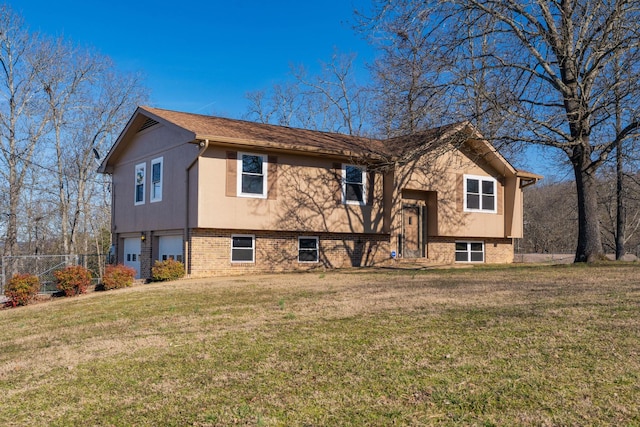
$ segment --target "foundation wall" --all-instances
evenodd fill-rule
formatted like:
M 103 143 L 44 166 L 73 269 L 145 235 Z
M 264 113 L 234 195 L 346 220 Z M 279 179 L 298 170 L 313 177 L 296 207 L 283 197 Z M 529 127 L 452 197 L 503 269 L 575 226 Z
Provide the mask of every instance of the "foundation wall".
M 324 233 L 315 234 L 309 233 L 304 234 L 288 232 L 250 231 L 237 232 L 230 230 L 206 229 L 191 230 L 189 246 L 191 251 L 189 262 L 191 267 L 190 277 L 202 277 L 267 272 L 291 271 L 368 266 L 381 264 L 390 259 L 390 237 L 386 235 L 363 235 Z M 231 262 L 231 247 L 232 235 L 255 235 L 255 262 Z M 318 262 L 298 262 L 298 237 L 318 237 Z
M 485 254 L 485 263 L 496 264 L 514 263 L 514 250 L 513 239 L 506 238 L 502 239 L 494 238 L 472 238 L 438 237 L 429 237 L 427 244 L 427 256 L 429 261 L 445 264 L 451 264 L 455 263 L 455 241 L 465 241 L 484 242 Z

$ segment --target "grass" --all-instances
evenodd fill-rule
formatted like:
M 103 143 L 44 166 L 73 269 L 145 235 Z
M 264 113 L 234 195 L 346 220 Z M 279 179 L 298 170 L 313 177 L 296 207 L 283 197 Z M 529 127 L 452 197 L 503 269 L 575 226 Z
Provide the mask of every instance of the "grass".
M 633 264 L 606 264 L 597 266 L 491 267 L 417 272 L 373 271 L 192 280 L 140 286 L 0 311 L 0 425 L 59 426 L 75 425 L 154 426 L 298 425 L 303 426 L 346 425 L 640 425 L 640 266 Z

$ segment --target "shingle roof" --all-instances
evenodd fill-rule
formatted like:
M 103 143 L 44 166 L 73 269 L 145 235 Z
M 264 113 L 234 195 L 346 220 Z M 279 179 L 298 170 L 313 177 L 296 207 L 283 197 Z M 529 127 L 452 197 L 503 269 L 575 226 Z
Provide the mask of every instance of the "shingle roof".
M 355 152 L 360 154 L 381 155 L 388 155 L 384 142 L 377 139 L 351 136 L 343 134 L 325 132 L 259 123 L 247 121 L 172 111 L 148 107 L 140 107 L 141 109 L 177 125 L 194 133 L 198 139 L 212 139 L 221 138 L 251 141 L 258 143 L 267 143 L 289 148 L 306 150 L 311 149 L 336 153 Z
M 400 157 L 406 156 L 417 151 L 423 151 L 432 149 L 441 144 L 452 142 L 451 138 L 458 132 L 464 129 L 467 123 L 461 122 L 446 125 L 414 133 L 414 134 L 395 137 L 389 139 L 385 141 L 386 149 L 394 155 Z
M 370 158 L 375 161 L 406 159 L 421 155 L 444 144 L 466 141 L 470 136 L 478 143 L 481 151 L 493 154 L 489 157 L 514 173 L 518 172 L 469 123 L 457 123 L 431 129 L 406 136 L 400 136 L 385 140 L 282 126 L 175 111 L 141 106 L 134 115 L 125 129 L 114 144 L 99 168 L 99 172 L 105 172 L 112 156 L 130 131 L 137 132 L 132 129 L 127 130 L 135 117 L 146 117 L 152 121 L 159 120 L 169 122 L 194 134 L 194 142 L 207 139 L 213 142 L 260 147 L 267 149 L 282 149 L 305 152 L 314 152 L 321 155 L 356 156 L 362 159 Z M 525 172 L 523 176 L 537 179 L 539 176 Z M 144 123 L 142 127 L 147 127 L 149 123 Z

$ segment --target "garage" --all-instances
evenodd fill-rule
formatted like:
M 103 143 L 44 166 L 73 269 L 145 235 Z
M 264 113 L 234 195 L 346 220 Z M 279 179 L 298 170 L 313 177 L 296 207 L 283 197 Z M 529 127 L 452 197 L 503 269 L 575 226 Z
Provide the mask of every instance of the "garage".
M 158 241 L 159 245 L 158 250 L 158 260 L 162 261 L 170 259 L 173 259 L 180 262 L 183 262 L 183 240 L 182 236 L 160 236 Z
M 123 238 L 124 258 L 124 265 L 135 269 L 136 273 L 136 279 L 140 278 L 140 264 L 141 242 L 140 238 Z

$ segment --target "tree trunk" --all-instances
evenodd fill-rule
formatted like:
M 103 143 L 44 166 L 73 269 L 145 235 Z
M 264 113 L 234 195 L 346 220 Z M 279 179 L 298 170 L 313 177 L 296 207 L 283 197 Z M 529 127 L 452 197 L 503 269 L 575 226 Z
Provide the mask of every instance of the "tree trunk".
M 588 155 L 580 154 L 572 159 L 576 183 L 577 198 L 578 206 L 578 240 L 575 259 L 575 262 L 593 262 L 603 258 L 603 253 L 599 219 L 596 188 L 596 178 L 592 170 L 589 168 L 590 162 Z
M 623 184 L 624 178 L 621 155 L 619 155 L 617 161 L 616 206 L 616 219 L 615 250 L 616 260 L 620 260 L 625 254 L 625 239 L 626 211 L 624 193 L 624 186 Z

